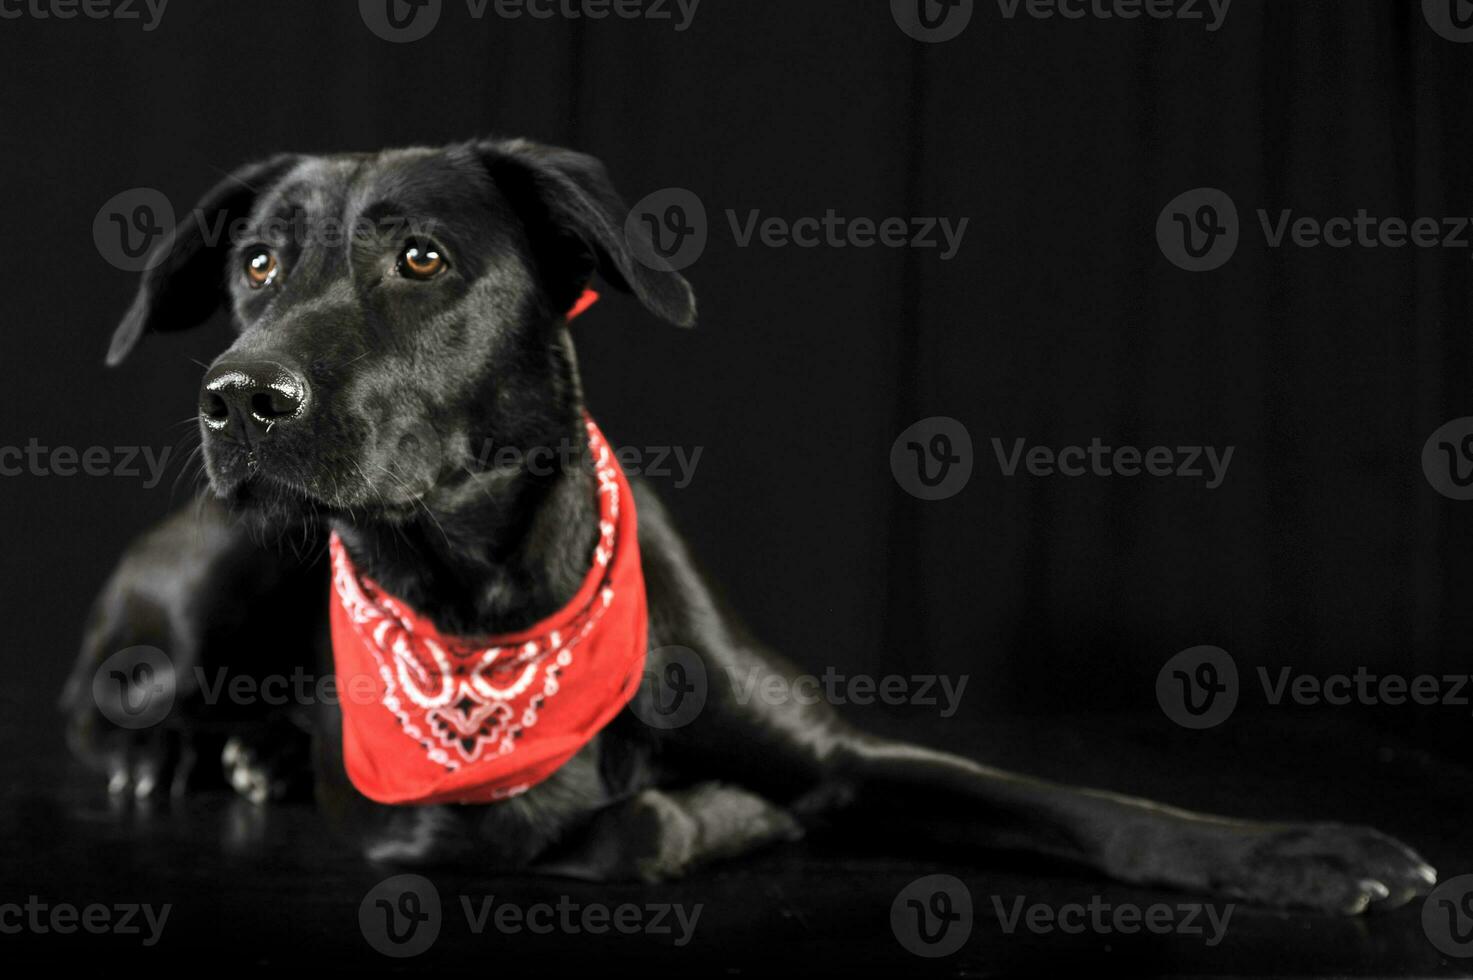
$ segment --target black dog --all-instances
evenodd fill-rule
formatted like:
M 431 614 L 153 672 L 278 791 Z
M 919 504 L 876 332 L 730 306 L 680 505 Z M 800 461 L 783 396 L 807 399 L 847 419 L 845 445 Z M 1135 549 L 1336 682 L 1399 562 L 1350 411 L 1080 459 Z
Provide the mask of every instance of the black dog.
M 716 599 L 655 496 L 635 483 L 650 625 L 648 671 L 665 671 L 671 647 L 699 651 L 710 687 L 704 709 L 687 725 L 665 729 L 643 723 L 637 700 L 551 777 L 523 794 L 485 806 L 371 804 L 344 779 L 340 721 L 327 698 L 311 726 L 278 710 L 204 704 L 193 667 L 260 675 L 324 668 L 327 579 L 322 551 L 261 546 L 255 527 L 269 527 L 297 548 L 329 525 L 362 570 L 449 635 L 478 636 L 518 631 L 564 606 L 583 580 L 599 533 L 594 473 L 585 456 L 549 472 L 488 465 L 471 448 L 491 444 L 530 450 L 580 441 L 585 409 L 566 314 L 596 273 L 671 323 L 689 325 L 697 315 L 691 287 L 624 233 L 626 211 L 595 159 L 521 141 L 487 142 L 330 157 L 279 156 L 233 173 L 203 199 L 160 254 L 113 339 L 108 363 L 120 362 L 146 333 L 199 325 L 228 300 L 239 337 L 208 371 L 200 405 L 204 458 L 215 497 L 169 519 L 133 545 L 96 605 L 65 701 L 73 749 L 107 770 L 112 792 L 140 798 L 196 782 L 194 760 L 222 751 L 224 777 L 258 802 L 290 793 L 311 770 L 325 808 L 363 836 L 371 858 L 408 863 L 459 862 L 587 876 L 655 880 L 799 835 L 804 828 L 863 815 L 888 831 L 944 825 L 977 846 L 1018 848 L 1082 864 L 1122 881 L 1166 885 L 1272 905 L 1349 913 L 1404 904 L 1434 883 L 1435 873 L 1403 844 L 1365 827 L 1255 823 L 1196 814 L 1110 793 L 1059 786 L 994 770 L 958 756 L 863 734 L 825 706 L 739 699 L 730 679 L 757 671 L 793 678 L 797 671 L 748 635 Z M 178 669 L 178 701 L 167 723 L 136 731 L 110 724 L 90 695 L 93 671 L 112 652 L 143 643 L 165 649 Z M 301 234 L 301 217 L 355 232 L 339 236 Z M 426 426 L 439 451 L 418 452 Z

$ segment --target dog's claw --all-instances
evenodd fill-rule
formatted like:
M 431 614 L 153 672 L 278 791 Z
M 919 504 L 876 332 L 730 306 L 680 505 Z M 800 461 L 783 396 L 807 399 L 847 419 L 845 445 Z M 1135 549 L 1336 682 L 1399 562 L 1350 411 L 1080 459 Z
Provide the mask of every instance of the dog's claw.
M 152 794 L 157 784 L 156 776 L 150 771 L 145 771 L 139 775 L 134 785 L 134 798 L 140 800 L 145 800 Z

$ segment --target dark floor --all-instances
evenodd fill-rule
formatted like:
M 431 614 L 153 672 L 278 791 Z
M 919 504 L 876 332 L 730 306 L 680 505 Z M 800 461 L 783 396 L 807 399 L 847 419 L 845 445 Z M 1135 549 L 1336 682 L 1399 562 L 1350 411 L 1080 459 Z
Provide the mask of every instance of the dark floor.
M 439 935 L 428 950 L 413 959 L 386 959 L 370 946 L 358 921 L 366 892 L 391 872 L 373 869 L 328 834 L 310 805 L 265 809 L 216 794 L 142 812 L 110 808 L 99 781 L 63 761 L 58 738 L 24 737 L 1 762 L 6 797 L 0 810 L 0 903 L 23 902 L 173 905 L 157 944 L 145 948 L 143 935 L 0 934 L 4 961 L 55 965 L 83 955 L 161 964 L 199 957 L 209 964 L 284 966 L 319 960 L 380 970 L 480 966 L 493 976 L 507 967 L 621 974 L 651 967 L 679 976 L 768 975 L 777 961 L 812 975 L 1073 975 L 1064 971 L 1114 969 L 1121 975 L 1386 976 L 1469 976 L 1473 963 L 1440 956 L 1422 932 L 1420 904 L 1367 920 L 1290 915 L 1235 909 L 1219 944 L 1189 935 L 1006 932 L 996 908 L 1025 903 L 1190 903 L 1192 897 L 1109 885 L 1077 873 L 1000 856 L 957 860 L 847 855 L 820 842 L 797 845 L 668 887 L 597 887 L 545 880 L 433 875 L 443 910 Z M 1416 845 L 1446 878 L 1473 868 L 1472 772 L 1332 718 L 1277 718 L 1195 740 L 1153 722 L 1095 718 L 1048 722 L 999 721 L 978 735 L 981 757 L 1052 776 L 1086 781 L 1242 815 L 1333 818 L 1376 825 Z M 677 903 L 700 915 L 684 946 L 675 934 L 500 931 L 491 923 L 478 935 L 462 904 L 480 911 L 488 900 L 518 906 Z M 954 874 L 968 886 L 976 911 L 970 937 L 955 954 L 923 960 L 902 947 L 889 920 L 899 890 L 924 874 Z M 901 850 L 884 840 L 881 853 Z

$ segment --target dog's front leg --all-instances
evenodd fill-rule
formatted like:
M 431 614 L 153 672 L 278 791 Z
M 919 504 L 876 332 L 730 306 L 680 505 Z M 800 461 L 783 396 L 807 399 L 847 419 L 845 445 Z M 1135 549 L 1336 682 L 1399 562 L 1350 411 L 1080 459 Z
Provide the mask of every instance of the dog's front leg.
M 215 502 L 206 497 L 178 511 L 131 543 L 94 605 L 84 630 L 82 649 L 60 701 L 73 754 L 105 773 L 113 796 L 144 800 L 192 785 L 218 783 L 222 774 L 247 797 L 260 801 L 283 794 L 303 783 L 295 769 L 306 766 L 306 733 L 289 718 L 293 675 L 311 665 L 311 639 L 323 617 L 326 566 L 281 549 L 262 546 Z

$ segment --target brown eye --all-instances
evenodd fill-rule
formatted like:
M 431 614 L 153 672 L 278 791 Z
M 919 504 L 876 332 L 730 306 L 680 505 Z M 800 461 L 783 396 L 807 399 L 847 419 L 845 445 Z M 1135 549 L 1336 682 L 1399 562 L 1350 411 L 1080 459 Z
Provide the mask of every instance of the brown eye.
M 399 257 L 398 268 L 401 274 L 408 278 L 423 280 L 432 278 L 442 271 L 447 263 L 439 248 L 434 243 L 423 240 L 410 240 Z
M 257 247 L 246 254 L 245 265 L 245 272 L 248 285 L 254 289 L 258 289 L 270 283 L 276 276 L 278 269 L 277 261 L 273 253 L 265 247 Z

